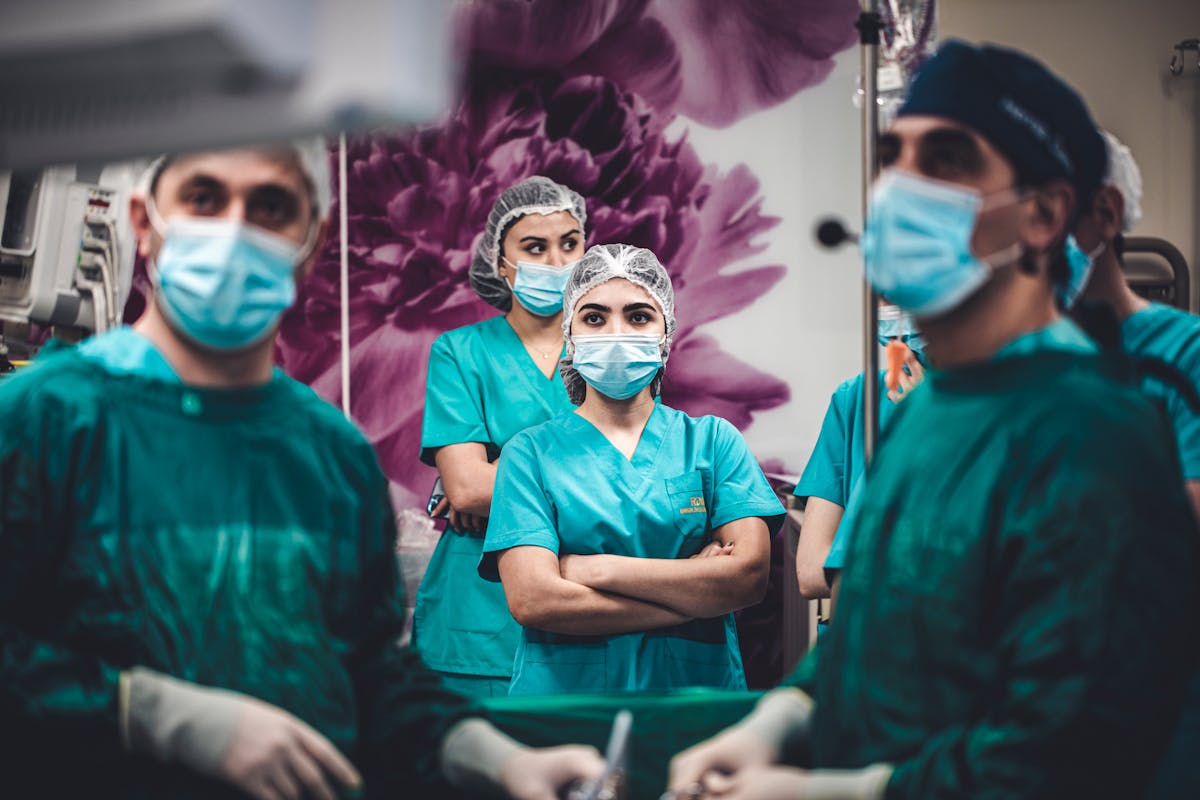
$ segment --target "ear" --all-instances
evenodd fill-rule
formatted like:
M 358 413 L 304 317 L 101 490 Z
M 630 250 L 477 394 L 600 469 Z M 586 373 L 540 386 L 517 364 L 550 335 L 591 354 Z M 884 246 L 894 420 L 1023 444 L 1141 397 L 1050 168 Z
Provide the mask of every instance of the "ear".
M 297 268 L 295 278 L 297 285 L 303 282 L 311 272 L 319 255 L 327 242 L 329 227 L 329 218 L 323 218 L 319 223 L 312 250 L 308 256 Z
M 143 196 L 134 194 L 130 198 L 129 213 L 131 226 L 135 236 L 137 245 L 137 253 L 144 257 L 149 257 L 154 249 L 154 239 L 156 234 L 150 221 L 146 205 L 146 201 Z
M 1097 193 L 1091 212 L 1105 242 L 1110 242 L 1123 231 L 1125 208 L 1123 195 L 1117 188 L 1111 185 L 1104 185 Z
M 1037 188 L 1032 196 L 1033 204 L 1026 221 L 1024 237 L 1025 244 L 1035 253 L 1044 253 L 1066 236 L 1068 223 L 1075 205 L 1075 192 L 1067 181 L 1056 180 Z

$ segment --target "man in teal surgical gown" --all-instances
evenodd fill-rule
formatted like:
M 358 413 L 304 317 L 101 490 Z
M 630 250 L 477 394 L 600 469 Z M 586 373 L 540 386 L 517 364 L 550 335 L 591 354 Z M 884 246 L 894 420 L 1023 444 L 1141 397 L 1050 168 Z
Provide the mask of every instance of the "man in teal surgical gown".
M 1055 288 L 1066 280 L 1065 237 L 1099 186 L 1106 167 L 1103 142 L 1079 96 L 1037 62 L 1015 51 L 949 42 L 922 68 L 898 117 L 880 143 L 884 169 L 873 187 L 864 244 L 869 278 L 876 289 L 915 316 L 933 362 L 939 365 L 897 410 L 866 475 L 852 527 L 836 617 L 789 687 L 768 696 L 747 720 L 676 758 L 671 783 L 723 798 L 1040 798 L 1140 796 L 1165 745 L 1194 662 L 1197 593 L 1196 533 L 1165 422 L 1134 381 L 1123 359 L 1101 356 L 1088 338 L 1056 309 Z

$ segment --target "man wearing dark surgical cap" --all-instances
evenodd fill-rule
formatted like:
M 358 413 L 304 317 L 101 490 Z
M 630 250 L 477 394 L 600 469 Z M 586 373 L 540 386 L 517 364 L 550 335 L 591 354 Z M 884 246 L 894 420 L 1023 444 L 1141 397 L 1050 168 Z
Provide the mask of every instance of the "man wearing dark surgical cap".
M 1138 797 L 1164 747 L 1195 660 L 1196 540 L 1194 525 L 1164 421 L 1127 374 L 1057 310 L 1056 290 L 1069 278 L 1064 241 L 1105 174 L 1105 145 L 1079 95 L 1037 61 L 1013 50 L 950 41 L 923 67 L 900 114 L 881 141 L 883 171 L 873 187 L 864 239 L 868 278 L 876 289 L 915 317 L 937 369 L 898 408 L 863 482 L 861 501 L 845 519 L 851 534 L 836 618 L 786 688 L 769 693 L 745 720 L 673 761 L 671 787 L 700 797 L 855 799 Z

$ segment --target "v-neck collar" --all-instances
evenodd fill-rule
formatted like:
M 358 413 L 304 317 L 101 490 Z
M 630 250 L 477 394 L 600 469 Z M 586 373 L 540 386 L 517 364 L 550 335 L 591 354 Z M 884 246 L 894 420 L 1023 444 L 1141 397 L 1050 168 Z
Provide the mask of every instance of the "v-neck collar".
M 571 432 L 580 434 L 586 444 L 588 437 L 593 443 L 587 449 L 599 456 L 601 467 L 610 479 L 620 479 L 633 488 L 648 482 L 657 475 L 656 468 L 659 454 L 671 428 L 676 420 L 670 410 L 656 403 L 644 427 L 632 457 L 628 458 L 591 422 L 577 413 L 566 414 L 567 426 Z
M 529 376 L 547 383 L 562 382 L 557 366 L 549 376 L 542 372 L 538 364 L 531 355 L 505 315 L 501 315 L 497 318 L 501 323 L 500 328 L 509 338 L 510 348 L 514 348 L 514 360 L 518 361 Z M 556 366 L 565 355 L 565 341 L 558 357 L 554 362 Z

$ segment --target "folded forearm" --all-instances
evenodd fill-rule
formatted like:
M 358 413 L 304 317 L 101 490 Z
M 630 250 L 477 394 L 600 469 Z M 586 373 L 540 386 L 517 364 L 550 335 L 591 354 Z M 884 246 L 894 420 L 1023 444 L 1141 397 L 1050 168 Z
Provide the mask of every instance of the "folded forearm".
M 583 582 L 595 589 L 667 607 L 690 618 L 708 618 L 720 616 L 758 602 L 766 589 L 767 565 L 738 555 L 723 555 L 706 558 L 686 559 L 652 559 L 607 555 L 596 563 L 597 568 L 583 578 Z
M 533 595 L 530 602 L 512 609 L 514 616 L 522 625 L 556 633 L 579 635 L 614 635 L 672 626 L 689 621 L 691 617 L 657 604 L 600 591 L 565 580 L 560 579 Z
M 483 517 L 489 516 L 497 469 L 496 464 L 486 461 L 486 453 L 482 445 L 469 443 L 444 447 L 438 451 L 435 459 L 446 495 L 452 505 L 457 511 Z

